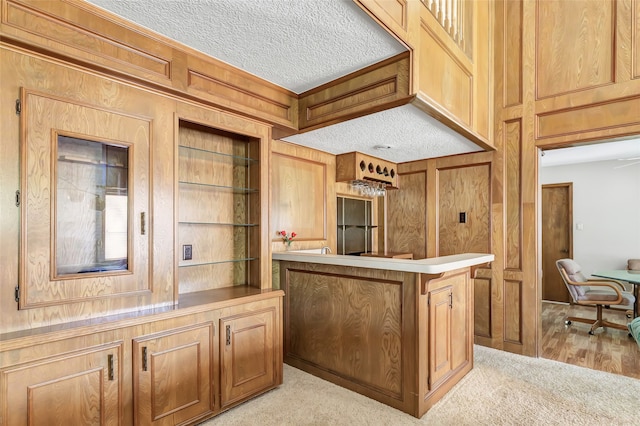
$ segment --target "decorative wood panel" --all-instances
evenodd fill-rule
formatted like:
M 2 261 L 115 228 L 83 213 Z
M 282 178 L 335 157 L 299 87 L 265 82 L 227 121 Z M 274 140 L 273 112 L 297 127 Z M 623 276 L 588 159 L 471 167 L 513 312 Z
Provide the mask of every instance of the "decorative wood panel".
M 560 139 L 568 136 L 578 140 L 589 140 L 598 137 L 606 137 L 612 134 L 622 135 L 640 133 L 640 96 L 627 97 L 629 98 L 618 99 L 544 113 L 538 113 L 536 117 L 536 138 L 543 144 L 553 144 L 552 138 Z M 548 142 L 544 141 L 549 138 Z
M 504 304 L 503 303 L 504 314 L 503 337 L 505 342 L 522 344 L 523 332 L 523 321 L 530 321 L 530 319 L 524 319 L 522 306 L 523 300 L 523 294 L 522 281 L 518 280 L 505 279 L 503 284 Z M 539 300 L 530 302 L 533 303 L 539 303 Z
M 491 218 L 489 206 L 490 202 L 490 165 L 481 165 L 439 170 L 438 175 L 438 233 L 439 249 L 437 253 L 441 256 L 463 253 L 490 253 L 490 228 Z M 465 222 L 461 223 L 460 214 L 465 214 Z
M 326 164 L 276 153 L 272 155 L 272 196 L 273 203 L 271 224 L 273 241 L 281 241 L 276 235 L 276 231 L 297 232 L 296 241 L 327 240 L 327 214 L 326 199 L 327 193 Z
M 307 130 L 324 125 L 331 124 L 362 115 L 377 111 L 409 101 L 409 72 L 410 62 L 408 53 L 403 53 L 394 57 L 299 95 L 299 128 Z
M 473 279 L 474 285 L 474 335 L 490 338 L 492 334 L 492 323 L 491 319 L 492 309 L 492 296 L 491 298 L 492 283 L 491 279 L 477 277 Z
M 419 84 L 418 91 L 427 98 L 431 99 L 454 116 L 468 128 L 472 128 L 472 114 L 473 82 L 471 66 L 467 59 L 456 55 L 438 36 L 426 22 L 422 21 L 421 26 L 419 65 L 418 71 L 419 75 L 418 80 Z
M 383 23 L 391 28 L 397 36 L 406 41 L 406 33 L 408 20 L 407 11 L 408 7 L 407 0 L 356 0 L 358 2 Z
M 150 39 L 144 45 L 135 45 L 142 40 L 134 38 L 135 42 L 131 43 L 115 34 L 122 35 L 122 27 L 117 23 L 99 16 L 72 3 L 31 1 L 7 0 L 3 17 L 3 23 L 10 27 L 14 33 L 27 38 L 33 41 L 37 40 L 48 48 L 53 48 L 103 66 L 123 69 L 134 76 L 169 84 L 171 76 L 171 62 L 172 48 L 158 39 Z
M 283 125 L 289 126 L 297 124 L 297 114 L 296 105 L 292 100 L 293 95 L 283 89 L 256 84 L 255 77 L 236 72 L 233 68 L 225 64 L 220 64 L 213 61 L 190 57 L 188 61 L 189 65 L 187 72 L 187 91 L 211 101 L 228 107 L 241 108 L 243 112 L 258 116 L 269 116 L 273 121 Z
M 403 345 L 403 273 L 389 273 L 359 269 L 352 275 L 345 274 L 347 268 L 341 268 L 339 272 L 310 271 L 288 268 L 286 272 L 286 316 L 285 357 L 300 359 L 305 363 L 352 381 L 398 400 L 403 399 Z
M 615 75 L 615 42 L 616 2 L 608 0 L 597 0 L 577 2 L 573 1 L 558 1 L 538 0 L 536 22 L 536 98 L 538 99 L 613 83 Z
M 503 72 L 502 80 L 503 94 L 503 103 L 504 107 L 514 106 L 522 103 L 522 68 L 523 64 L 522 55 L 522 34 L 521 30 L 522 26 L 522 5 L 521 1 L 505 1 L 504 5 L 502 17 L 504 21 L 500 27 L 506 36 L 502 37 L 505 55 L 509 57 L 509 60 L 505 61 L 502 68 Z
M 519 270 L 522 268 L 522 225 L 521 206 L 522 200 L 521 196 L 522 192 L 522 158 L 521 149 L 522 137 L 521 120 L 514 120 L 504 123 L 505 130 L 504 133 L 505 140 L 504 147 L 506 153 L 505 182 L 505 197 L 504 201 L 505 207 L 505 268 Z
M 403 174 L 399 177 L 399 184 L 402 188 L 400 191 L 387 191 L 387 246 L 389 251 L 394 252 L 413 253 L 414 259 L 422 259 L 427 257 L 427 219 L 426 192 L 427 178 L 426 171 Z

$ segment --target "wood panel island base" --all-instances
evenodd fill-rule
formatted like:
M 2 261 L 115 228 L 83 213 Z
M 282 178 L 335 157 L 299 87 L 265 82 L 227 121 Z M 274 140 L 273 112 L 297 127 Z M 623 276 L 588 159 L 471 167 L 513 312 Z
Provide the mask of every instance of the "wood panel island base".
M 468 254 L 421 260 L 362 258 L 351 256 L 288 253 L 273 253 L 273 260 L 279 260 L 280 284 L 285 293 L 284 314 L 284 361 L 290 365 L 408 413 L 419 418 L 473 368 L 473 289 L 470 270 L 472 266 L 491 262 L 494 255 Z

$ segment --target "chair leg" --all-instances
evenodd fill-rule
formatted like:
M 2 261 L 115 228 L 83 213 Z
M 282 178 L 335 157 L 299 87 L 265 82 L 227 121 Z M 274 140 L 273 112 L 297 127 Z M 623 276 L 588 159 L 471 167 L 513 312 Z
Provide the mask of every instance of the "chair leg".
M 601 327 L 609 327 L 622 330 L 628 331 L 627 325 L 618 324 L 603 320 L 602 315 L 602 305 L 596 305 L 597 316 L 595 320 L 586 318 L 578 317 L 567 317 L 565 321 L 565 325 L 569 325 L 573 322 L 577 322 L 584 323 L 592 325 L 589 332 L 590 335 L 594 335 L 595 330 Z

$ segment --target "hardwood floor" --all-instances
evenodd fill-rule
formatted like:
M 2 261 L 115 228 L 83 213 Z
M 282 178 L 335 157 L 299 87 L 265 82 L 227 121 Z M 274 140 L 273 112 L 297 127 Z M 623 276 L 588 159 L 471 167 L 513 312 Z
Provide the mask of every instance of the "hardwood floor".
M 580 306 L 547 302 L 542 301 L 542 340 L 541 357 L 580 366 L 640 379 L 640 349 L 634 340 L 630 337 L 626 331 L 610 328 L 597 330 L 593 336 L 587 334 L 590 328 L 588 324 L 573 322 L 569 327 L 564 324 L 565 316 L 595 318 L 595 308 Z M 625 324 L 629 322 L 624 312 L 605 309 L 602 317 L 616 323 Z

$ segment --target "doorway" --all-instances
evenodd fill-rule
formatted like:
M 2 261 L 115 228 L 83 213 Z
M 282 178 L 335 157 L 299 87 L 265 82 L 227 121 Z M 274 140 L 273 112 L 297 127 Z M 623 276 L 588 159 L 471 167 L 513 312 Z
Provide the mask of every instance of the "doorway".
M 542 184 L 542 219 L 541 223 L 542 241 L 542 300 L 570 303 L 570 296 L 565 284 L 557 270 L 556 263 L 558 259 L 573 257 L 572 231 L 573 215 L 573 183 Z

